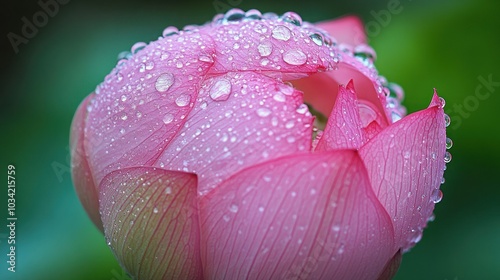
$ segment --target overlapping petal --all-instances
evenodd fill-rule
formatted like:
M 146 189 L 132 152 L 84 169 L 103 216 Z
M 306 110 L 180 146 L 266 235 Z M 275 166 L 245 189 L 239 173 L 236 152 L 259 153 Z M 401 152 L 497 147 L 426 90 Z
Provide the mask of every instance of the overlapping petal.
M 364 146 L 360 150 L 360 154 L 367 169 L 371 184 L 378 198 L 392 218 L 394 224 L 396 240 L 396 245 L 404 250 L 408 249 L 420 240 L 422 232 L 432 214 L 434 207 L 434 201 L 439 195 L 439 188 L 443 175 L 445 162 L 444 161 L 446 135 L 444 113 L 436 92 L 430 105 L 427 109 L 409 115 L 383 130 Z
M 393 228 L 389 217 L 378 201 L 370 187 L 366 171 L 357 153 L 353 151 L 335 151 L 330 152 L 290 156 L 252 167 L 236 174 L 207 195 L 201 198 L 200 213 L 202 256 L 206 279 L 371 279 L 381 272 L 394 253 Z
M 112 172 L 104 178 L 100 186 L 100 208 L 105 235 L 108 243 L 124 268 L 132 275 L 140 279 L 202 279 L 202 269 L 200 255 L 199 231 L 196 180 L 197 175 L 148 167 L 137 167 Z

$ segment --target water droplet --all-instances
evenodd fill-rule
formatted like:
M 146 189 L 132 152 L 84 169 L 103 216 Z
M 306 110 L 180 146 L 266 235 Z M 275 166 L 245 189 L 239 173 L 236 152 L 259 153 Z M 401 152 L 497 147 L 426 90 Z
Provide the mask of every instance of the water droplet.
M 293 94 L 294 90 L 293 86 L 290 84 L 279 84 L 278 87 L 279 90 L 284 94 L 288 96 L 291 96 Z
M 272 46 L 271 42 L 267 41 L 263 41 L 263 42 L 259 44 L 257 48 L 258 48 L 259 54 L 264 57 L 270 55 L 272 51 Z
M 389 83 L 387 86 L 387 89 L 388 87 L 390 93 L 389 96 L 395 98 L 400 101 L 402 101 L 404 97 L 404 92 L 402 88 L 402 87 L 397 84 L 393 83 Z
M 229 222 L 230 218 L 229 216 L 225 215 L 224 214 L 223 219 L 225 222 Z
M 213 62 L 213 58 L 209 55 L 208 55 L 202 54 L 204 55 L 200 55 L 199 58 L 200 61 L 205 62 L 211 63 Z
M 439 98 L 439 106 L 440 108 L 444 108 L 446 103 L 444 98 L 440 97 Z
M 308 108 L 306 104 L 301 104 L 296 110 L 296 112 L 300 114 L 304 114 L 308 112 Z
M 449 138 L 447 136 L 446 141 L 446 149 L 450 149 L 453 145 L 453 141 Z
M 286 101 L 286 97 L 283 93 L 279 92 L 277 92 L 277 93 L 273 95 L 273 99 L 278 102 L 284 102 Z
M 226 12 L 225 16 L 224 17 L 226 21 L 238 21 L 244 18 L 245 16 L 245 14 L 243 10 L 234 8 Z
M 254 28 L 254 30 L 256 33 L 263 34 L 267 32 L 268 30 L 267 26 L 266 26 L 262 24 L 257 24 Z
M 181 95 L 177 97 L 175 101 L 176 105 L 180 107 L 184 107 L 188 105 L 190 101 L 190 96 L 186 94 L 181 94 Z
M 121 116 L 121 119 L 125 121 L 126 119 L 127 121 L 128 116 L 124 114 L 124 115 Z
M 317 33 L 314 33 L 309 36 L 316 45 L 321 46 L 323 45 L 323 36 L 321 34 Z
M 271 110 L 267 108 L 259 108 L 258 110 L 257 108 L 257 112 L 256 110 L 258 116 L 262 117 L 266 117 L 270 115 L 271 114 Z
M 283 60 L 287 63 L 291 65 L 303 65 L 307 60 L 307 56 L 300 50 L 287 50 L 283 55 Z
M 411 152 L 408 151 L 404 152 L 404 157 L 405 159 L 409 159 L 410 157 L 410 153 Z
M 260 206 L 258 209 L 259 212 L 264 212 L 265 208 L 264 210 L 264 207 Z
M 163 119 L 163 123 L 166 124 L 170 124 L 174 119 L 174 115 L 170 113 L 169 113 L 165 115 L 164 115 Z
M 126 95 L 122 95 L 121 97 L 121 101 L 124 102 L 127 100 L 127 96 Z
M 354 48 L 354 55 L 363 59 L 367 59 L 373 62 L 376 58 L 376 54 L 374 50 L 369 46 L 365 44 L 360 44 Z
M 178 34 L 179 30 L 174 26 L 170 26 L 164 29 L 162 34 L 164 38 L 165 37 L 171 36 L 177 34 Z
M 117 82 L 119 82 L 123 80 L 123 75 L 119 73 L 117 75 Z
M 245 17 L 249 19 L 261 19 L 262 17 L 262 15 L 260 11 L 255 9 L 252 9 L 250 10 L 245 13 Z
M 128 51 L 123 51 L 118 54 L 117 59 L 118 61 L 124 59 L 129 59 L 132 55 L 132 53 Z
M 170 73 L 164 73 L 157 78 L 155 85 L 156 90 L 160 92 L 166 92 L 173 84 L 175 80 L 174 75 Z
M 441 184 L 444 184 L 446 180 L 445 179 L 443 176 L 441 179 Z
M 231 82 L 228 80 L 223 78 L 217 80 L 210 89 L 209 94 L 211 98 L 215 101 L 224 101 L 228 99 L 230 95 L 231 91 Z
M 153 209 L 153 213 L 158 213 L 158 209 L 156 207 Z
M 176 63 L 176 67 L 178 68 L 182 68 L 183 67 L 183 63 L 181 61 L 177 61 Z
M 289 129 L 293 128 L 294 126 L 295 125 L 293 120 L 289 120 L 291 121 L 288 121 L 285 125 L 286 128 Z
M 229 207 L 229 210 L 233 213 L 237 213 L 239 208 L 238 207 L 237 205 L 233 204 Z
M 284 14 L 283 14 L 281 18 L 283 21 L 288 22 L 297 26 L 301 26 L 302 25 L 302 21 L 301 17 L 297 14 L 293 12 L 288 12 Z
M 451 121 L 450 117 L 446 114 L 444 114 L 445 123 L 445 127 L 448 127 L 450 125 Z
M 442 199 L 443 198 L 443 194 L 441 190 L 437 189 L 436 189 L 432 192 L 431 197 L 431 201 L 435 203 L 439 203 Z
M 394 111 L 392 111 L 391 114 L 391 118 L 393 122 L 394 123 L 400 120 L 401 120 L 402 117 L 401 116 L 398 112 Z
M 172 188 L 170 187 L 166 187 L 165 190 L 165 194 L 167 194 L 168 195 L 172 193 Z
M 135 54 L 146 47 L 147 45 L 146 43 L 142 42 L 138 42 L 134 44 L 131 48 L 132 55 L 133 54 Z
M 120 131 L 121 134 L 124 134 L 126 132 L 124 128 L 121 128 Z
M 146 70 L 150 70 L 154 68 L 154 62 L 152 61 L 148 61 L 150 62 L 146 63 L 146 67 L 145 65 Z
M 277 25 L 272 31 L 272 37 L 278 40 L 287 41 L 289 40 L 291 36 L 291 32 L 290 29 L 285 26 L 281 25 Z
M 444 159 L 445 163 L 447 163 L 451 162 L 452 158 L 451 152 L 450 154 L 447 150 L 445 153 Z

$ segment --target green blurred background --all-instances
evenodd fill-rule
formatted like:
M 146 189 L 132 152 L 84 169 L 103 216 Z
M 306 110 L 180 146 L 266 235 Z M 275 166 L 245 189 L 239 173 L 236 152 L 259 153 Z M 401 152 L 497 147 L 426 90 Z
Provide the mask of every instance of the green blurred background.
M 304 20 L 313 22 L 337 17 L 346 14 L 357 14 L 365 21 L 370 40 L 378 54 L 377 67 L 388 80 L 399 83 L 406 91 L 406 103 L 409 113 L 427 107 L 434 87 L 447 101 L 446 110 L 453 119 L 447 133 L 455 143 L 451 151 L 453 159 L 445 173 L 446 182 L 442 187 L 444 198 L 435 210 L 436 220 L 429 225 L 421 242 L 405 255 L 396 279 L 500 279 L 500 184 L 498 178 L 500 167 L 500 131 L 498 122 L 500 83 L 500 0 L 432 1 L 428 0 L 278 1 L 222 0 L 193 2 L 141 1 L 95 1 L 72 0 L 59 7 L 59 11 L 15 52 L 6 35 L 10 32 L 20 35 L 24 16 L 30 20 L 41 8 L 37 1 L 4 1 L 2 9 L 2 98 L 0 111 L 1 127 L 1 168 L 4 172 L 0 197 L 1 214 L 0 241 L 0 279 L 126 279 L 101 235 L 86 216 L 75 194 L 69 171 L 68 135 L 71 119 L 79 103 L 104 77 L 114 66 L 118 52 L 129 49 L 135 42 L 155 40 L 167 25 L 201 24 L 211 19 L 214 14 L 234 6 L 246 10 L 253 8 L 281 13 L 291 10 L 300 14 Z M 6 218 L 7 184 L 5 179 L 8 164 L 15 164 L 17 172 L 17 273 L 7 272 Z M 482 79 L 495 81 L 488 87 L 484 86 L 476 93 Z M 388 12 L 391 5 L 397 5 L 397 12 Z

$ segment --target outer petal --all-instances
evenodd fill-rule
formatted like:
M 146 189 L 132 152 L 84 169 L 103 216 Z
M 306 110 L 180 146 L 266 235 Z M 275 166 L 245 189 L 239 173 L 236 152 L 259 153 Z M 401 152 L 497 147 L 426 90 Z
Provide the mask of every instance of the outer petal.
M 360 150 L 360 154 L 367 168 L 371 183 L 375 192 L 394 222 L 397 248 L 409 249 L 420 239 L 422 231 L 431 215 L 434 208 L 433 198 L 438 194 L 444 168 L 445 138 L 446 140 L 444 114 L 443 110 L 439 105 L 438 97 L 436 93 L 428 109 L 411 114 L 382 131 L 364 146 Z
M 346 16 L 337 19 L 326 21 L 319 22 L 315 24 L 318 27 L 323 29 L 333 36 L 337 41 L 339 43 L 343 43 L 355 46 L 356 45 L 366 43 L 366 36 L 364 26 L 362 21 L 358 17 L 354 16 Z
M 114 172 L 105 177 L 100 186 L 100 206 L 106 239 L 124 268 L 132 275 L 140 279 L 202 279 L 202 269 L 200 259 L 198 211 L 196 199 L 196 176 L 192 174 L 168 171 L 155 168 L 131 168 Z
M 72 122 L 70 138 L 71 164 L 72 177 L 75 187 L 75 189 L 84 208 L 94 223 L 101 231 L 103 230 L 99 212 L 99 207 L 98 196 L 92 173 L 89 167 L 87 159 L 87 155 L 84 144 L 86 140 L 84 128 L 87 116 L 87 107 L 94 94 L 91 94 L 82 101 L 77 110 Z
M 305 154 L 282 158 L 244 170 L 228 180 L 200 200 L 200 218 L 202 233 L 202 259 L 205 269 L 204 274 L 206 279 L 370 279 L 381 273 L 386 263 L 394 255 L 392 224 L 387 214 L 376 198 L 369 184 L 365 168 L 355 151 L 336 151 L 317 154 Z
M 333 109 L 329 117 L 325 130 L 320 139 L 316 148 L 316 151 L 339 149 L 358 149 L 365 141 L 365 137 L 363 132 L 355 90 L 351 80 L 346 87 L 342 86 L 339 86 L 339 93 Z
M 224 180 L 236 172 L 245 168 L 270 159 L 303 151 L 309 150 L 311 145 L 311 134 L 313 118 L 304 106 L 302 111 L 297 109 L 302 103 L 302 94 L 270 77 L 250 72 L 232 73 L 208 79 L 202 84 L 200 93 L 184 126 L 156 162 L 156 166 L 171 170 L 178 170 L 200 174 L 198 187 L 199 193 L 205 193 L 211 190 Z

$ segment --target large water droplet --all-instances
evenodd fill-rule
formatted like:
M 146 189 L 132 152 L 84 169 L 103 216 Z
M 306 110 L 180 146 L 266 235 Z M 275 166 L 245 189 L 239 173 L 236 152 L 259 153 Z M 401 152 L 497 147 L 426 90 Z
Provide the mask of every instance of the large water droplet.
M 453 141 L 449 138 L 447 136 L 446 141 L 446 149 L 450 149 L 453 145 Z
M 443 194 L 441 190 L 437 189 L 436 189 L 432 192 L 431 197 L 431 201 L 435 203 L 439 203 L 442 199 L 443 198 Z
M 318 33 L 314 33 L 309 36 L 316 45 L 321 46 L 323 45 L 323 40 L 324 40 L 322 35 Z
M 217 80 L 210 89 L 209 94 L 211 98 L 215 101 L 224 101 L 228 99 L 231 92 L 231 84 L 229 80 L 225 79 L 221 79 Z
M 203 54 L 199 56 L 199 60 L 203 62 L 213 63 L 211 62 L 213 62 L 213 58 L 209 55 Z
M 174 75 L 170 73 L 164 73 L 157 78 L 155 85 L 156 90 L 160 92 L 166 92 L 173 84 L 175 80 Z
M 272 31 L 272 37 L 278 40 L 287 41 L 289 40 L 291 36 L 291 32 L 290 29 L 285 26 L 281 25 L 277 25 Z
M 440 97 L 439 98 L 439 104 L 440 108 L 444 108 L 446 104 L 446 102 L 444 98 Z
M 165 115 L 164 115 L 163 119 L 163 123 L 166 124 L 170 124 L 174 119 L 174 115 L 170 113 L 169 113 Z
M 227 11 L 224 17 L 225 20 L 230 21 L 238 21 L 244 18 L 245 17 L 245 13 L 243 10 L 239 9 L 229 9 L 231 10 Z
M 367 59 L 371 61 L 374 61 L 376 58 L 376 54 L 374 50 L 369 46 L 365 44 L 360 44 L 354 48 L 354 55 L 363 59 Z
M 270 115 L 271 114 L 271 110 L 267 108 L 259 108 L 258 110 L 257 108 L 257 112 L 256 110 L 258 116 L 262 117 L 266 117 Z
M 283 55 L 283 60 L 287 63 L 291 65 L 303 65 L 307 60 L 307 56 L 300 50 L 287 50 Z
M 446 114 L 444 114 L 445 123 L 445 127 L 448 127 L 450 125 L 451 121 L 450 117 Z
M 248 10 L 245 14 L 245 17 L 249 19 L 261 19 L 262 17 L 262 15 L 260 11 L 255 9 L 250 9 L 252 10 Z
M 177 29 L 175 26 L 170 26 L 166 28 L 165 28 L 162 33 L 163 37 L 166 37 L 174 35 L 179 33 L 178 27 Z
M 302 24 L 302 18 L 297 14 L 293 12 L 288 12 L 284 14 L 283 14 L 281 18 L 283 21 L 291 23 L 297 26 L 301 26 Z
M 133 54 L 135 54 L 146 47 L 147 45 L 146 43 L 142 42 L 138 42 L 134 44 L 131 48 L 132 55 Z
M 450 154 L 448 151 L 446 151 L 444 156 L 444 160 L 446 164 L 447 163 L 451 162 L 452 158 L 451 152 Z
M 264 57 L 270 55 L 272 51 L 272 46 L 271 42 L 267 41 L 263 41 L 263 42 L 259 44 L 257 48 L 258 48 L 259 54 Z
M 181 95 L 177 97 L 175 101 L 176 105 L 180 107 L 184 107 L 188 105 L 190 101 L 190 96 L 186 94 L 181 94 Z

